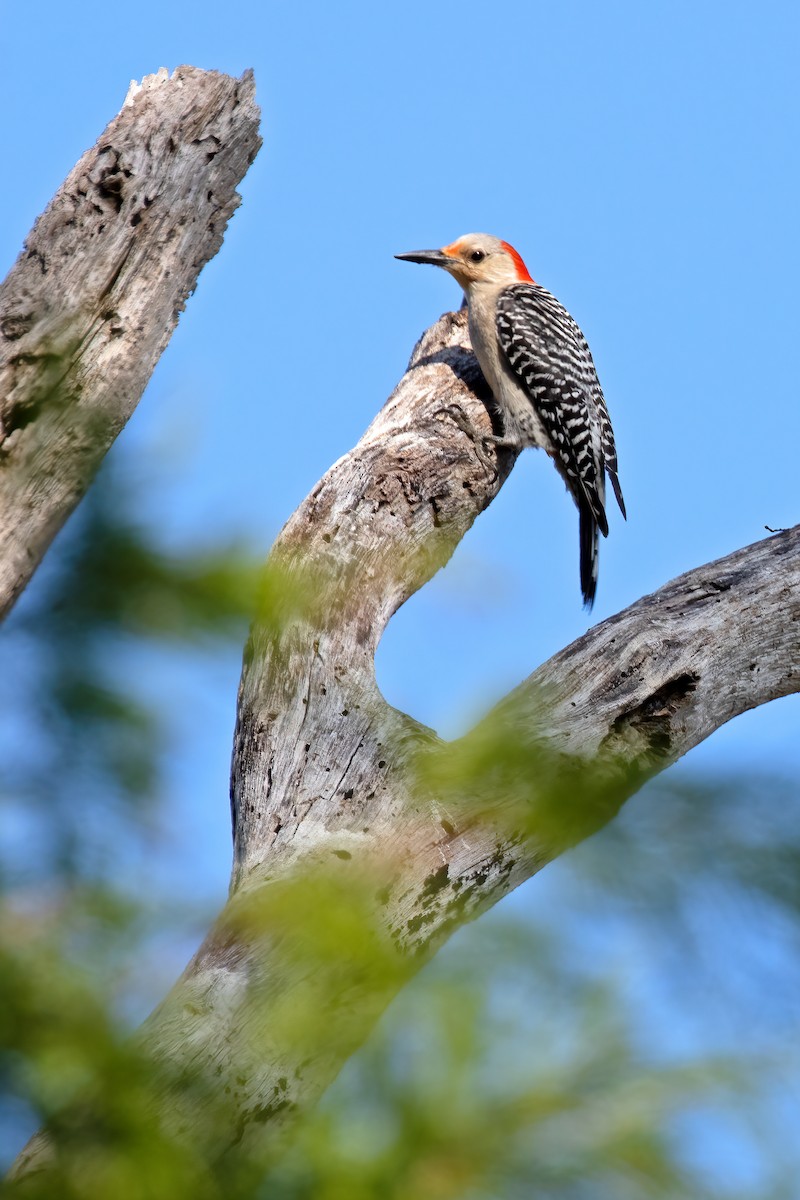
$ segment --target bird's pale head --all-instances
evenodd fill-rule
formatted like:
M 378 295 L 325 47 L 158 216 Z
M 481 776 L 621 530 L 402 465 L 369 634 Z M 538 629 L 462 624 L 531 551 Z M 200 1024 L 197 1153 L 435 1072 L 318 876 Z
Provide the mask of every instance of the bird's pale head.
M 482 283 L 505 284 L 523 281 L 531 282 L 531 277 L 520 254 L 508 243 L 489 234 L 474 233 L 463 236 L 439 250 L 418 251 L 401 254 L 394 257 L 402 260 L 439 266 L 448 271 L 467 292 L 473 285 Z

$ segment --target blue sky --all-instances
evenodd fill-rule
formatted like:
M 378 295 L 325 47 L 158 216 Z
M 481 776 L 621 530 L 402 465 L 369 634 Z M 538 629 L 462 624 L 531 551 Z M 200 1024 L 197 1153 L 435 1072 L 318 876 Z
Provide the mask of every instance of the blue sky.
M 356 441 L 397 381 L 420 330 L 461 299 L 453 282 L 439 273 L 394 262 L 394 252 L 444 243 L 471 229 L 496 233 L 517 245 L 535 278 L 556 293 L 581 324 L 591 344 L 616 431 L 629 522 L 612 513 L 610 538 L 601 547 L 600 589 L 592 620 L 600 620 L 681 572 L 796 522 L 800 428 L 795 346 L 800 309 L 797 237 L 800 9 L 792 3 L 528 3 L 278 4 L 140 3 L 134 10 L 97 3 L 13 5 L 5 1 L 0 22 L 0 99 L 6 186 L 0 191 L 0 260 L 10 265 L 37 213 L 122 103 L 130 79 L 180 62 L 236 73 L 254 67 L 265 145 L 241 188 L 243 201 L 118 449 L 142 476 L 141 508 L 168 546 L 235 538 L 265 552 L 279 527 L 328 466 Z M 493 508 L 481 517 L 448 568 L 395 618 L 379 651 L 378 676 L 389 700 L 450 735 L 588 626 L 579 591 L 577 514 L 545 455 L 526 453 Z M 169 777 L 196 820 L 195 843 L 169 842 L 179 868 L 210 898 L 223 895 L 229 867 L 227 777 L 239 654 L 166 667 L 144 658 L 135 686 L 171 701 L 197 704 L 199 731 L 176 721 Z M 696 764 L 800 769 L 796 697 L 734 722 L 692 756 Z
M 742 5 L 509 4 L 500 13 L 474 3 L 438 7 L 411 2 L 380 12 L 361 4 L 235 5 L 222 28 L 211 5 L 143 5 L 135 22 L 98 4 L 4 7 L 2 35 L 5 156 L 14 187 L 3 189 L 0 250 L 10 264 L 34 218 L 75 160 L 118 108 L 131 77 L 183 62 L 235 72 L 255 67 L 266 145 L 242 186 L 244 201 L 218 258 L 209 266 L 121 446 L 151 467 L 145 503 L 166 540 L 236 535 L 262 548 L 327 466 L 358 438 L 400 374 L 419 331 L 460 296 L 449 278 L 394 262 L 394 251 L 445 242 L 473 228 L 498 233 L 519 246 L 533 275 L 559 296 L 583 326 L 593 348 L 617 434 L 629 522 L 616 518 L 602 552 L 597 620 L 688 568 L 764 536 L 764 525 L 792 525 L 796 515 L 797 388 L 792 351 L 798 314 L 795 214 L 798 178 L 796 55 L 799 16 L 791 4 Z M 527 453 L 501 496 L 465 541 L 452 567 L 398 616 L 380 649 L 379 672 L 389 698 L 448 733 L 587 626 L 577 584 L 577 516 L 547 458 Z M 784 730 L 797 712 L 789 701 L 757 724 Z M 154 445 L 179 452 L 153 462 Z
M 557 293 L 583 325 L 593 347 L 617 433 L 630 522 L 615 521 L 603 550 L 596 620 L 698 562 L 718 556 L 795 520 L 798 411 L 792 350 L 798 314 L 795 218 L 798 161 L 797 16 L 791 5 L 746 5 L 510 4 L 499 15 L 478 4 L 434 7 L 411 2 L 379 14 L 364 5 L 235 5 L 219 30 L 217 10 L 207 5 L 143 5 L 134 24 L 100 5 L 7 7 L 3 15 L 5 157 L 16 186 L 2 195 L 2 254 L 10 264 L 30 224 L 68 169 L 120 105 L 129 78 L 184 61 L 235 72 L 254 66 L 263 113 L 264 148 L 242 187 L 244 203 L 189 307 L 126 439 L 175 443 L 182 457 L 156 480 L 171 502 L 156 497 L 154 517 L 167 539 L 234 531 L 263 547 L 322 471 L 358 437 L 395 382 L 419 331 L 460 296 L 449 278 L 394 262 L 395 251 L 444 241 L 473 228 L 497 232 L 520 247 L 534 276 Z M 425 664 L 446 635 L 440 671 L 464 695 L 451 651 L 467 637 L 482 639 L 487 667 L 474 692 L 517 676 L 587 627 L 577 587 L 576 515 L 546 457 L 527 454 L 498 502 L 466 541 L 450 585 L 443 578 L 401 616 L 382 653 L 383 682 L 414 699 L 420 683 L 401 670 L 410 655 L 391 652 L 400 635 L 418 643 Z M 506 594 L 475 599 L 463 575 L 489 560 Z M 423 716 L 449 723 L 454 705 L 444 691 L 440 700 L 422 696 Z M 433 618 L 434 596 L 456 623 Z

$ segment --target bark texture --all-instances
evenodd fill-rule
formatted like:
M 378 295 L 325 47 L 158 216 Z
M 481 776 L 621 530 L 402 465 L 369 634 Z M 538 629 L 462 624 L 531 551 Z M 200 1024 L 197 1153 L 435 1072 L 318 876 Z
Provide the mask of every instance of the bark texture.
M 374 680 L 374 651 L 391 614 L 442 565 L 479 512 L 494 498 L 513 462 L 508 452 L 495 450 L 485 388 L 469 346 L 464 313 L 447 314 L 419 341 L 404 379 L 355 449 L 334 465 L 284 527 L 270 558 L 288 597 L 297 581 L 297 603 L 287 599 L 282 621 L 256 621 L 245 653 L 233 758 L 234 869 L 230 901 L 198 953 L 143 1031 L 144 1044 L 165 1071 L 163 1123 L 222 1164 L 244 1149 L 256 1159 L 294 1115 L 317 1100 L 402 984 L 458 925 L 480 913 L 572 843 L 606 823 L 647 777 L 667 766 L 733 716 L 800 688 L 800 526 L 684 575 L 593 629 L 538 669 L 469 735 L 445 747 L 433 732 L 386 704 Z M 328 904 L 349 904 L 357 931 L 322 949 L 314 941 L 315 917 Z M 213 1097 L 182 1092 L 187 1072 L 215 1080 Z M 47 1145 L 37 1137 L 19 1160 L 19 1172 L 41 1162 Z
M 283 614 L 257 620 L 245 651 L 232 765 L 234 861 L 230 901 L 184 974 L 142 1031 L 142 1045 L 164 1075 L 157 1108 L 164 1126 L 222 1168 L 244 1150 L 257 1161 L 292 1117 L 317 1100 L 399 988 L 457 926 L 484 910 L 569 845 L 606 823 L 637 788 L 737 713 L 800 688 L 800 526 L 688 573 L 598 626 L 539 668 L 469 735 L 450 745 L 383 700 L 375 681 L 374 652 L 390 617 L 446 560 L 479 513 L 493 500 L 513 464 L 513 454 L 494 445 L 490 399 L 470 348 L 465 313 L 447 314 L 420 339 L 405 377 L 357 446 L 331 468 L 284 528 L 272 553 L 268 583 L 282 598 Z M 25 583 L 138 399 L 202 266 L 215 251 L 238 200 L 234 190 L 259 145 L 252 82 L 183 68 L 148 79 L 70 176 L 37 225 L 0 295 L 0 507 L 0 609 L 6 610 Z M 339 938 L 321 944 L 314 935 L 324 907 L 349 914 Z M 17 1176 L 47 1165 L 48 1142 L 40 1133 L 17 1160 Z
M 252 74 L 239 79 L 182 66 L 170 78 L 165 69 L 132 86 L 121 112 L 81 158 L 31 232 L 14 267 L 0 289 L 0 617 L 6 613 L 28 581 L 53 538 L 83 494 L 104 455 L 134 409 L 194 287 L 202 267 L 220 248 L 227 223 L 240 201 L 235 189 L 261 145 Z

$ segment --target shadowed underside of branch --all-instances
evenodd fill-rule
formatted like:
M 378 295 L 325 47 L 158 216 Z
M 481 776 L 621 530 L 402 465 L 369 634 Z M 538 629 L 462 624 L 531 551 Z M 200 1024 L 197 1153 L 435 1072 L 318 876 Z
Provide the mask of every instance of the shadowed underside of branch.
M 109 446 L 132 413 L 194 287 L 201 269 L 219 250 L 227 223 L 240 201 L 235 189 L 260 146 L 252 74 L 239 79 L 182 66 L 170 78 L 165 70 L 132 87 L 122 109 L 77 164 L 33 228 L 14 267 L 0 289 L 0 618 L 6 613 L 28 581 L 53 538 L 84 493 Z
M 234 869 L 230 901 L 186 971 L 143 1030 L 142 1045 L 164 1075 L 158 1105 L 164 1127 L 223 1167 L 245 1151 L 256 1162 L 292 1117 L 316 1101 L 401 986 L 456 927 L 483 911 L 564 849 L 605 824 L 639 786 L 739 712 L 799 689 L 800 526 L 688 573 L 601 624 L 539 668 L 469 735 L 450 745 L 384 701 L 375 682 L 374 653 L 391 614 L 442 566 L 479 513 L 493 500 L 513 464 L 513 455 L 494 444 L 490 402 L 470 348 L 464 313 L 447 314 L 420 339 L 403 380 L 356 447 L 332 467 L 286 524 L 272 552 L 266 582 L 283 597 L 282 619 L 256 620 L 245 652 L 233 756 Z M 38 1135 L 17 1162 L 20 1173 L 44 1163 L 48 1144 Z M 319 914 L 346 913 L 336 940 L 318 938 Z M 187 1078 L 206 1082 L 187 1091 Z

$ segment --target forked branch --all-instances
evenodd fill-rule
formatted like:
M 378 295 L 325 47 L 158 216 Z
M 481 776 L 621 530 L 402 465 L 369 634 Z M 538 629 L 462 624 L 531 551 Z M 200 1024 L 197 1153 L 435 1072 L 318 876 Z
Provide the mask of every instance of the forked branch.
M 690 572 L 598 626 L 542 666 L 471 733 L 451 746 L 384 701 L 375 682 L 374 653 L 391 614 L 444 563 L 477 515 L 493 500 L 514 460 L 495 448 L 485 387 L 469 347 L 465 315 L 447 314 L 421 338 L 404 379 L 357 446 L 332 467 L 289 521 L 274 547 L 267 581 L 282 600 L 255 623 L 245 653 L 233 757 L 234 868 L 230 900 L 203 945 L 141 1034 L 160 1081 L 155 1101 L 162 1125 L 206 1161 L 227 1164 L 243 1153 L 255 1163 L 275 1146 L 275 1133 L 318 1098 L 400 987 L 456 927 L 488 907 L 565 848 L 607 822 L 645 778 L 663 769 L 737 713 L 800 688 L 800 526 Z M 50 1147 L 39 1134 L 18 1159 L 17 1174 L 46 1166 Z M 111 319 L 82 337 L 105 337 L 114 362 Z M 338 939 L 328 937 L 330 913 L 346 913 Z M 148 364 L 163 331 L 140 346 Z
M 429 730 L 387 705 L 375 683 L 374 652 L 391 614 L 443 564 L 476 516 L 495 496 L 512 462 L 495 452 L 489 408 L 469 345 L 463 314 L 446 314 L 419 342 L 405 378 L 354 450 L 334 465 L 286 525 L 273 549 L 271 579 L 287 598 L 282 620 L 256 621 L 245 654 L 233 759 L 234 869 L 231 899 L 197 955 L 143 1032 L 147 1050 L 166 1073 L 160 1104 L 164 1125 L 217 1161 L 245 1151 L 255 1162 L 274 1145 L 274 1133 L 319 1097 L 399 988 L 457 926 L 491 905 L 559 852 L 607 822 L 636 789 L 737 713 L 800 688 L 800 526 L 688 573 L 595 628 L 543 665 L 468 736 L 447 747 Z M 322 914 L 347 908 L 349 934 L 333 947 L 314 938 Z M 46 1144 L 36 1138 L 20 1160 L 20 1171 L 41 1160 Z M 213 1080 L 211 1088 L 186 1091 L 186 1078 Z

